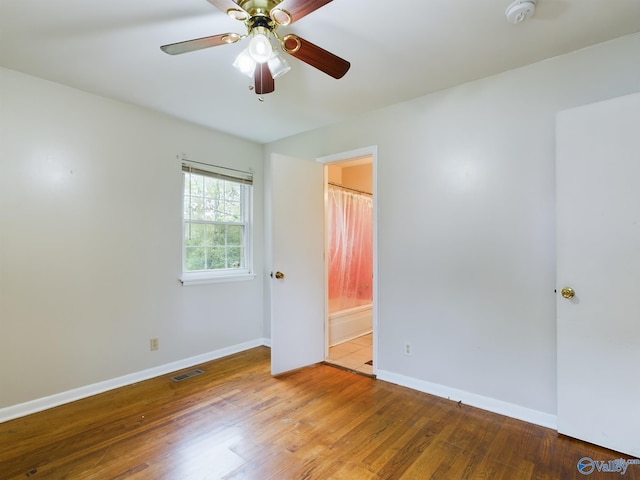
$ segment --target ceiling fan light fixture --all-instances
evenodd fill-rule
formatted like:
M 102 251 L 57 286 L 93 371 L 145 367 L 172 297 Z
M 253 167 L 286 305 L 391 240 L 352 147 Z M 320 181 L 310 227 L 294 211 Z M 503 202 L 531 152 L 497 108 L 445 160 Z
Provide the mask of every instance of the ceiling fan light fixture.
M 284 53 L 288 54 L 330 76 L 337 79 L 342 78 L 352 66 L 349 62 L 326 50 L 294 34 L 286 35 L 282 37 L 276 32 L 279 26 L 289 25 L 332 1 L 330 0 L 207 0 L 231 18 L 243 22 L 247 33 L 223 33 L 160 46 L 163 52 L 172 55 L 176 55 L 219 46 L 233 44 L 248 37 L 248 47 L 241 51 L 233 61 L 233 67 L 255 81 L 252 87 L 258 95 L 274 92 L 275 85 L 274 78 L 282 76 L 291 70 Z M 516 2 L 534 4 L 538 0 L 515 0 Z M 286 5 L 286 10 L 280 5 Z
M 254 61 L 261 64 L 267 62 L 271 57 L 273 52 L 273 48 L 268 38 L 268 30 L 262 27 L 256 27 L 248 47 L 248 51 Z
M 246 75 L 251 78 L 253 78 L 257 61 L 253 59 L 249 52 L 247 47 L 247 49 L 245 49 L 238 55 L 233 63 L 233 66 L 242 73 Z
M 291 67 L 286 60 L 283 55 L 278 52 L 274 50 L 272 55 L 268 62 L 268 66 L 273 78 L 277 78 L 287 73 L 291 70 Z

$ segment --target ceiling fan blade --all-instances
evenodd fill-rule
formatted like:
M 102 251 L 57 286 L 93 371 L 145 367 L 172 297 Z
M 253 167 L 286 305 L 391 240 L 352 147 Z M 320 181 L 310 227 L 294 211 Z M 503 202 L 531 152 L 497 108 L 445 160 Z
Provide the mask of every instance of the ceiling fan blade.
M 260 95 L 265 94 L 272 93 L 275 89 L 275 84 L 274 80 L 267 63 L 257 63 L 255 72 L 254 76 L 255 82 L 255 93 Z
M 212 47 L 234 43 L 241 39 L 242 35 L 235 33 L 226 33 L 213 36 L 206 37 L 160 46 L 161 50 L 168 54 L 175 55 Z
M 278 23 L 287 25 L 299 20 L 305 16 L 313 12 L 323 6 L 332 1 L 333 0 L 284 0 L 271 11 L 272 18 Z M 286 15 L 279 15 L 279 12 L 286 12 L 290 18 L 288 22 L 286 19 Z
M 247 12 L 234 1 L 232 0 L 208 0 L 208 2 L 218 8 L 226 14 L 237 20 L 245 20 L 248 16 Z M 231 10 L 231 14 L 229 13 Z
M 341 78 L 346 74 L 350 67 L 350 62 L 343 59 L 302 38 L 292 34 L 284 37 L 283 42 L 283 48 L 285 52 L 337 79 Z

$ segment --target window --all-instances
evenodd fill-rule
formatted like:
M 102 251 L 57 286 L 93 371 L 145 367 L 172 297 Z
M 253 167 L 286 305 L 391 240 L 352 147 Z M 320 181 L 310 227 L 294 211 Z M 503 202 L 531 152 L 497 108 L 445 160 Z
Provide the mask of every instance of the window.
M 224 168 L 200 164 L 184 163 L 182 167 L 183 175 L 183 251 L 182 284 L 237 280 L 253 278 L 251 259 L 251 202 L 252 174 Z

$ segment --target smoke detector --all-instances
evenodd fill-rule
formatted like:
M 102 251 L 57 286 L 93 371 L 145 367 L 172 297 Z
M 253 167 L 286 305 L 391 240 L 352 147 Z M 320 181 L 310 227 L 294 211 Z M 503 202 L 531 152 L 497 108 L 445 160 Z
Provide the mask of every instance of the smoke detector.
M 516 24 L 522 23 L 534 15 L 537 0 L 516 0 L 507 7 L 505 12 L 506 18 L 509 23 Z

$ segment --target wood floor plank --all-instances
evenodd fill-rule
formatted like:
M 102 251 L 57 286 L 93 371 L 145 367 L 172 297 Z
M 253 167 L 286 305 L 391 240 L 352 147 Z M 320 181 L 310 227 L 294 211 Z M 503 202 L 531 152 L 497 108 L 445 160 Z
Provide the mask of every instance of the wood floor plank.
M 318 365 L 275 378 L 270 375 L 270 350 L 262 347 L 197 366 L 205 373 L 176 384 L 166 375 L 0 424 L 0 479 L 116 479 L 121 480 L 260 479 L 346 479 L 351 480 L 430 479 L 484 479 L 533 480 L 586 478 L 577 471 L 577 461 L 584 456 L 607 461 L 627 456 L 562 436 L 551 430 L 324 365 Z M 623 478 L 640 480 L 640 465 L 631 465 Z
M 372 450 L 364 460 L 371 470 L 375 471 L 384 478 L 395 479 L 400 478 L 405 471 L 429 446 L 437 436 L 437 432 L 444 427 L 444 422 L 449 417 L 453 422 L 452 408 L 438 404 L 418 408 L 412 412 L 413 421 L 405 422 L 390 435 L 385 443 Z

